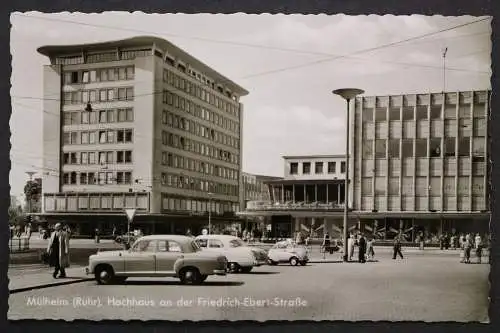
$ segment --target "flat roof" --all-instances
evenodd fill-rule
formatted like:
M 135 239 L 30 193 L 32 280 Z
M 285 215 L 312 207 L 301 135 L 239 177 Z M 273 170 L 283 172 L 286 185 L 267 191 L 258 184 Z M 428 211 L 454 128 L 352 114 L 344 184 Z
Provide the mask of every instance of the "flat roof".
M 120 48 L 137 47 L 147 45 L 156 45 L 167 50 L 169 54 L 180 58 L 184 61 L 203 71 L 207 75 L 223 84 L 227 85 L 232 90 L 236 93 L 242 96 L 248 95 L 248 91 L 228 78 L 214 70 L 209 66 L 189 54 L 167 40 L 159 37 L 151 36 L 138 36 L 119 40 L 80 44 L 52 45 L 41 46 L 36 50 L 41 54 L 50 57 L 72 53 L 87 51 L 98 51 L 113 48 Z
M 280 179 L 278 180 L 273 180 L 265 181 L 265 184 L 276 185 L 274 184 L 283 185 L 311 185 L 318 184 L 316 185 L 331 184 L 344 184 L 346 180 L 342 179 L 302 179 L 304 180 L 298 179 Z
M 303 159 L 322 158 L 344 158 L 347 156 L 344 154 L 334 154 L 332 155 L 285 155 L 281 157 L 284 159 Z
M 393 97 L 412 96 L 431 95 L 452 94 L 458 93 L 477 92 L 491 92 L 491 89 L 480 89 L 478 90 L 473 90 L 451 91 L 444 91 L 446 92 L 440 91 L 419 92 L 407 93 L 394 94 L 382 95 L 365 95 L 357 96 L 356 99 L 368 98 L 383 97 Z

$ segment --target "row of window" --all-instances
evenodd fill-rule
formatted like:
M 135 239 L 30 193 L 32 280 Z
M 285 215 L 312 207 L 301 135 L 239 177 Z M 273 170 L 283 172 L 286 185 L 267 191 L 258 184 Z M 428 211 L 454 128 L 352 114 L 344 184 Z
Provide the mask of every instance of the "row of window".
M 457 119 L 457 110 L 455 105 L 447 106 L 444 110 L 444 116 L 442 106 L 436 105 L 435 106 L 431 106 L 429 111 L 428 106 L 418 106 L 416 107 L 406 106 L 402 108 L 364 108 L 362 111 L 362 116 L 363 122 L 371 122 L 375 120 L 376 122 L 385 121 L 397 121 L 401 120 L 405 121 L 424 120 L 433 119 L 431 120 L 452 119 Z M 475 105 L 471 111 L 471 105 L 460 105 L 458 111 L 458 118 L 469 119 L 473 117 L 476 118 L 485 118 L 485 104 L 480 105 Z
M 239 133 L 239 123 L 221 115 L 189 100 L 168 91 L 164 91 L 163 98 L 163 103 L 174 107 L 177 109 L 184 111 L 193 115 L 198 118 L 211 122 L 227 130 L 231 131 L 235 133 Z
M 96 63 L 109 62 L 121 60 L 129 60 L 134 59 L 137 57 L 142 57 L 146 56 L 151 55 L 151 49 L 143 49 L 139 50 L 120 51 L 118 54 L 116 51 L 106 52 L 101 52 L 75 56 L 60 56 L 55 58 L 55 64 L 70 65 L 80 64 L 87 63 Z
M 315 174 L 324 174 L 324 162 L 314 162 L 315 170 Z M 299 166 L 299 162 L 291 162 L 290 165 L 290 174 L 294 175 L 298 175 Z M 311 162 L 302 162 L 302 174 L 311 174 Z M 336 162 L 327 162 L 327 172 L 330 174 L 336 173 Z M 341 168 L 340 172 L 345 174 L 346 170 L 346 164 L 344 160 L 340 162 Z
M 234 101 L 227 101 L 229 97 L 224 95 L 221 88 L 217 88 L 217 90 L 209 90 L 196 83 L 193 83 L 189 80 L 187 80 L 167 69 L 164 69 L 163 78 L 164 82 L 165 82 L 179 90 L 183 91 L 200 100 L 212 105 L 217 108 L 230 114 L 236 117 L 239 117 L 239 110 Z
M 64 72 L 64 84 L 72 84 L 87 83 L 102 82 L 122 80 L 134 80 L 134 66 L 126 66 L 124 67 L 117 67 L 88 70 L 68 71 Z
M 375 177 L 375 181 L 371 178 L 362 178 L 362 191 L 363 195 L 369 195 L 373 192 L 377 195 L 400 195 L 400 187 L 403 196 L 441 196 L 441 177 L 430 177 L 429 182 L 426 177 L 416 177 L 414 188 L 413 181 L 413 177 L 402 177 L 401 185 L 398 177 Z M 443 191 L 445 196 L 465 195 L 469 195 L 470 184 L 469 186 L 470 177 L 466 176 L 460 176 L 457 185 L 454 177 L 444 177 Z M 472 196 L 484 196 L 484 177 L 472 177 Z M 458 192 L 456 192 L 456 185 L 458 186 Z
M 133 129 L 109 129 L 107 130 L 85 131 L 79 131 L 63 132 L 63 144 L 66 145 L 89 144 L 104 144 L 129 143 L 133 142 Z
M 125 150 L 123 151 L 110 151 L 88 152 L 72 152 L 64 153 L 63 158 L 64 164 L 83 165 L 91 165 L 98 164 L 102 165 L 107 164 L 119 164 L 132 163 L 132 150 Z
M 117 109 L 98 110 L 90 112 L 86 111 L 63 112 L 63 124 L 66 125 L 95 124 L 100 123 L 130 122 L 133 122 L 134 118 L 133 109 L 131 108 L 121 108 Z
M 134 101 L 134 87 L 120 87 L 118 88 L 105 88 L 101 89 L 81 90 L 63 93 L 63 104 L 71 104 L 94 103 L 104 102 L 125 101 Z
M 472 138 L 472 151 L 471 148 L 471 137 L 460 137 L 458 140 L 458 148 L 455 137 L 448 137 L 443 139 L 439 138 L 407 139 L 388 139 L 364 140 L 362 148 L 363 158 L 391 158 L 432 157 L 437 157 L 446 156 L 450 157 L 459 156 L 468 156 L 484 158 L 485 154 L 485 142 L 484 138 Z
M 63 184 L 68 185 L 113 185 L 111 184 L 120 185 L 128 185 L 132 184 L 132 173 L 129 171 L 117 171 L 112 172 L 69 172 L 63 174 Z
M 166 152 L 162 152 L 162 164 L 173 168 L 177 168 L 185 170 L 189 170 L 206 174 L 232 180 L 237 180 L 239 174 L 238 170 L 216 165 L 211 163 L 202 162 L 188 157 L 181 156 Z
M 161 173 L 161 184 L 165 186 L 183 189 L 207 192 L 232 196 L 238 196 L 238 186 L 236 185 L 220 183 L 206 181 L 206 180 L 199 178 L 182 175 L 173 174 L 165 173 Z
M 163 123 L 173 128 L 180 129 L 190 133 L 207 139 L 212 140 L 217 143 L 226 145 L 234 148 L 239 150 L 239 140 L 234 137 L 215 130 L 209 127 L 204 126 L 199 124 L 194 121 L 179 116 L 167 111 L 163 111 Z
M 163 145 L 164 145 L 179 149 L 192 152 L 201 155 L 209 157 L 237 165 L 239 165 L 239 155 L 223 150 L 214 146 L 210 145 L 180 136 L 176 134 L 165 132 L 167 131 L 162 131 L 162 141 Z
M 239 209 L 239 205 L 236 203 L 224 201 L 203 199 L 199 198 L 193 198 L 183 197 L 177 196 L 173 197 L 163 193 L 162 203 L 162 207 L 164 210 L 179 211 L 186 211 L 203 213 L 209 211 L 213 213 L 221 214 L 228 211 L 237 212 Z

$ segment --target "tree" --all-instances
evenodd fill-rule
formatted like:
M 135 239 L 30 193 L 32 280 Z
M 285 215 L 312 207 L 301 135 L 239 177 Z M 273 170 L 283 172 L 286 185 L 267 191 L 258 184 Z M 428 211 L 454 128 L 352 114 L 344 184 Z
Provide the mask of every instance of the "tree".
M 34 200 L 36 203 L 40 198 L 42 190 L 41 184 L 39 181 L 33 180 L 28 180 L 24 188 L 24 193 L 26 198 L 26 202 L 28 206 L 28 210 Z
M 24 220 L 24 216 L 19 208 L 20 207 L 9 207 L 8 211 L 9 219 L 9 223 L 14 225 L 23 224 Z

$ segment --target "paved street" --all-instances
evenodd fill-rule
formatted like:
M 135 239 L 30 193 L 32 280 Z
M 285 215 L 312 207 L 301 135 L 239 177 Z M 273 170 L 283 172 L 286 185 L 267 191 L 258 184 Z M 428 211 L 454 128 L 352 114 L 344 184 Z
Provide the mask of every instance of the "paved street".
M 388 253 L 379 256 L 378 261 L 364 264 L 352 263 L 313 263 L 304 267 L 292 267 L 288 265 L 259 267 L 249 274 L 235 274 L 224 277 L 210 277 L 203 286 L 183 286 L 175 279 L 131 279 L 123 285 L 101 286 L 91 281 L 17 293 L 10 296 L 9 319 L 47 318 L 71 320 L 82 318 L 94 320 L 109 319 L 128 319 L 207 320 L 375 320 L 474 321 L 487 321 L 489 283 L 488 283 L 489 264 L 460 264 L 457 256 L 453 254 L 422 254 L 407 252 L 406 259 L 393 261 Z M 33 300 L 43 301 L 43 296 L 59 305 L 28 305 Z M 100 302 L 102 306 L 89 304 L 72 304 L 80 299 L 90 304 L 89 300 Z M 126 300 L 136 305 L 125 305 Z

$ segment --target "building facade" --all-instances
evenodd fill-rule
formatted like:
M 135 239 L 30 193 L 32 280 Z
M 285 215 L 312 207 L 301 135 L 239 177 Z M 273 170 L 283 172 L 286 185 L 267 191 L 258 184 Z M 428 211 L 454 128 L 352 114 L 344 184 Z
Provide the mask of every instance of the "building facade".
M 250 201 L 270 201 L 271 195 L 268 187 L 265 181 L 283 179 L 280 177 L 266 176 L 253 174 L 242 172 L 242 179 L 243 193 L 241 205 L 241 210 L 244 210 L 246 207 L 246 203 Z
M 459 92 L 387 96 L 356 97 L 352 128 L 352 142 L 353 206 L 360 228 L 373 233 L 379 238 L 390 238 L 402 231 L 408 240 L 414 240 L 417 234 L 424 234 L 427 239 L 434 239 L 442 233 L 488 232 L 490 215 L 489 202 L 489 144 L 488 128 L 490 91 L 465 91 Z
M 269 237 L 274 238 L 292 237 L 295 232 L 300 231 L 314 237 L 323 237 L 325 232 L 337 236 L 340 231 L 338 227 L 342 222 L 342 217 L 345 201 L 345 185 L 346 163 L 345 155 L 319 155 L 315 156 L 284 156 L 284 178 L 265 181 L 271 200 L 253 201 L 248 202 L 246 210 L 239 215 L 250 217 L 259 217 L 262 223 L 266 225 L 266 232 Z
M 96 226 L 104 231 L 126 223 L 124 208 L 136 208 L 135 223 L 147 232 L 184 232 L 188 228 L 195 232 L 205 224 L 210 210 L 214 224 L 233 218 L 239 207 L 241 180 L 241 141 L 243 110 L 239 97 L 249 94 L 246 90 L 164 39 L 153 37 L 136 37 L 124 40 L 78 45 L 44 46 L 37 51 L 50 58 L 50 65 L 44 66 L 43 168 L 48 171 L 43 179 L 43 215 L 48 220 L 64 219 L 75 224 L 74 229 L 87 234 Z M 95 223 L 89 223 L 89 215 Z

